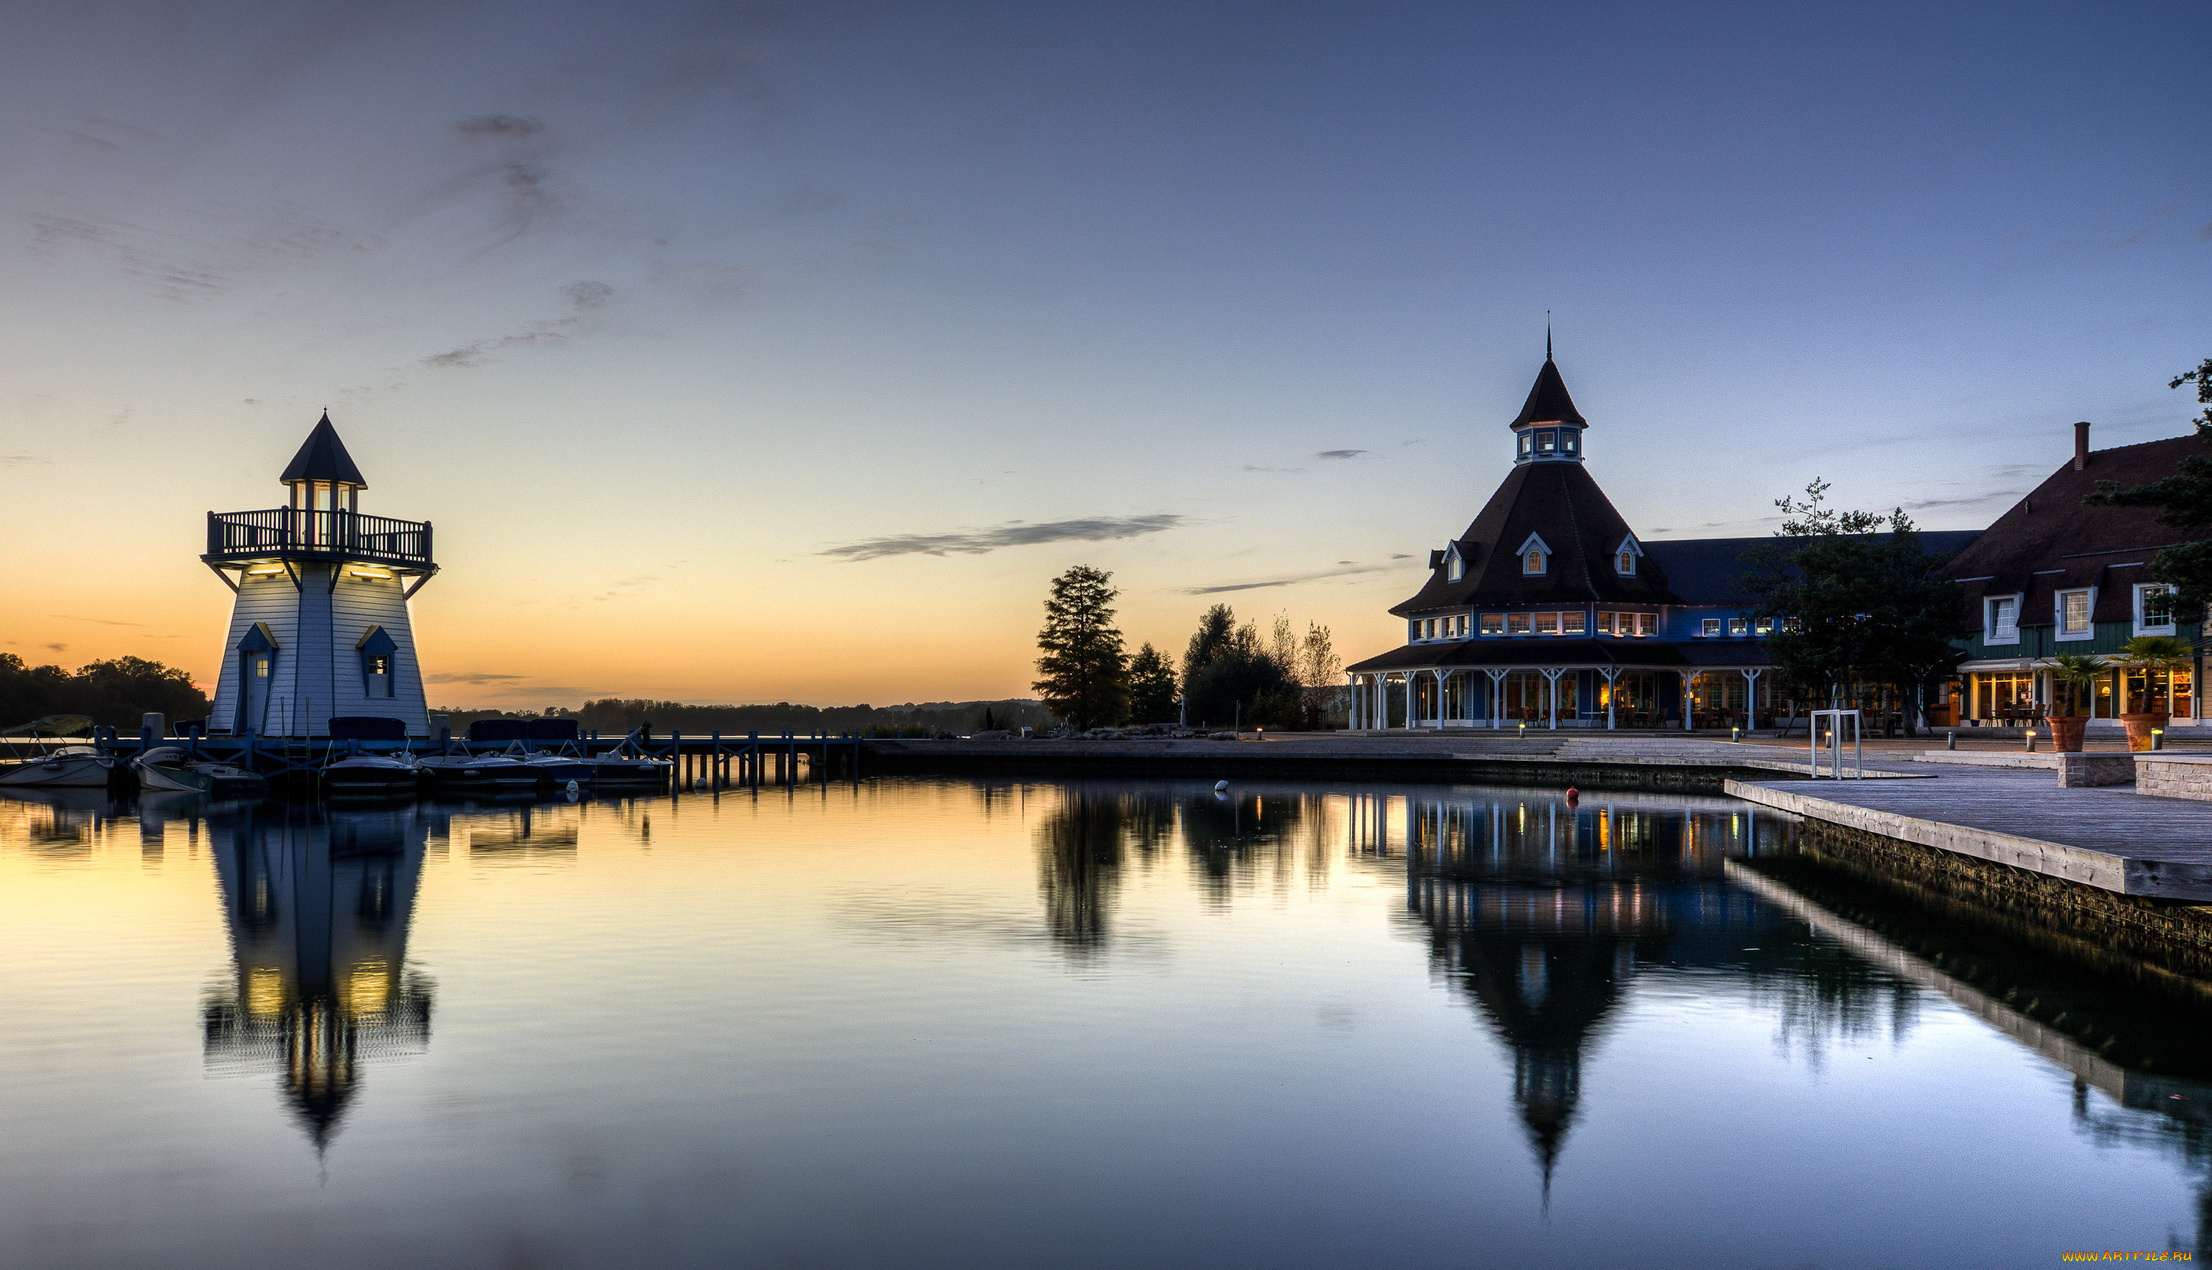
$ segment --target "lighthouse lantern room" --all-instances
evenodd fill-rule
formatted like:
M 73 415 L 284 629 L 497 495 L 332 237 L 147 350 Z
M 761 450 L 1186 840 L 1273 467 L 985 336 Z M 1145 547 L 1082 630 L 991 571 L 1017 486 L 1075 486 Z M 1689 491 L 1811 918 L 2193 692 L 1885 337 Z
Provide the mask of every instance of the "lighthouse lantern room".
M 361 514 L 358 499 L 367 483 L 325 413 L 279 478 L 290 489 L 286 506 L 265 510 L 209 513 L 204 560 L 236 594 L 208 729 L 212 733 L 306 738 L 328 736 L 332 716 L 378 716 L 402 720 L 410 736 L 427 736 L 429 729 L 422 676 L 412 637 L 407 600 L 438 571 L 432 556 L 430 524 Z

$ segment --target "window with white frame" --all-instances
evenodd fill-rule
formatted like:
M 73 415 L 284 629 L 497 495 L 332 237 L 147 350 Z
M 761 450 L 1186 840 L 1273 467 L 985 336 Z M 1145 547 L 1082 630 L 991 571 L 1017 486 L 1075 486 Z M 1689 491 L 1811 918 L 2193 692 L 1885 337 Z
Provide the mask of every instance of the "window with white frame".
M 1446 568 L 1448 580 L 1453 581 L 1458 581 L 1462 579 L 1465 571 L 1464 560 L 1460 553 L 1456 542 L 1447 548 Z
M 1562 633 L 1569 635 L 1580 635 L 1586 632 L 1587 615 L 1581 611 L 1562 613 Z
M 1984 629 L 1983 640 L 1985 644 L 2015 644 L 2019 642 L 2018 618 L 2020 597 L 2016 595 L 1985 597 Z
M 1632 535 L 1623 539 L 1614 552 L 1614 565 L 1616 573 L 1621 576 L 1635 576 L 1637 572 L 1637 560 L 1643 553 L 1641 548 Z
M 1521 560 L 1524 575 L 1542 575 L 1547 572 L 1550 549 L 1540 536 L 1531 533 L 1518 549 L 1517 554 Z
M 1482 615 L 1480 619 L 1480 630 L 1482 634 L 1491 636 L 1503 634 L 1505 629 L 1505 618 L 1503 614 L 1491 613 Z
M 1408 642 L 1417 642 L 1422 638 L 1421 631 L 1421 622 L 1417 620 L 1409 620 Z
M 1535 633 L 1541 635 L 1555 635 L 1559 633 L 1559 613 L 1540 613 L 1534 615 L 1535 627 Z
M 2088 640 L 2094 637 L 2092 618 L 2093 608 L 2093 592 L 2087 589 L 2058 592 L 2055 598 L 2055 616 L 2056 632 L 2054 638 L 2058 640 Z
M 1728 633 L 1733 637 L 1742 637 L 1749 633 L 1747 619 L 1740 617 L 1728 619 Z
M 2155 634 L 2172 634 L 2175 629 L 2175 610 L 2173 602 L 2173 588 L 2165 584 L 2140 584 L 2134 588 L 2134 633 L 2138 635 Z
M 1717 637 L 1721 634 L 1722 620 L 1718 618 L 1706 618 L 1701 620 L 1701 636 L 1706 637 Z
M 1531 615 L 1527 613 L 1513 613 L 1508 615 L 1508 634 L 1520 636 L 1531 634 Z
M 1621 614 L 1620 618 L 1623 624 L 1623 634 L 1630 633 L 1626 625 L 1632 615 L 1634 620 L 1633 636 L 1648 637 L 1656 634 L 1656 615 L 1648 613 L 1633 614 Z

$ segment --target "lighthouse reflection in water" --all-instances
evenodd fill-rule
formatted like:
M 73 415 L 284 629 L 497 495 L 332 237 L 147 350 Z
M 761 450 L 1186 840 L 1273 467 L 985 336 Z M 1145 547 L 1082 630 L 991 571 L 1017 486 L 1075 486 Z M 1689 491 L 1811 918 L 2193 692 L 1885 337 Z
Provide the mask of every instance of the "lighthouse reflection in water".
M 271 803 L 210 818 L 210 840 L 235 958 L 232 976 L 212 989 L 202 1007 L 207 1060 L 216 1070 L 280 1072 L 287 1102 L 319 1149 L 327 1145 L 359 1088 L 365 1062 L 420 1052 L 431 1031 L 433 987 L 429 977 L 407 963 L 407 936 L 428 837 L 429 808 L 410 805 L 362 811 Z

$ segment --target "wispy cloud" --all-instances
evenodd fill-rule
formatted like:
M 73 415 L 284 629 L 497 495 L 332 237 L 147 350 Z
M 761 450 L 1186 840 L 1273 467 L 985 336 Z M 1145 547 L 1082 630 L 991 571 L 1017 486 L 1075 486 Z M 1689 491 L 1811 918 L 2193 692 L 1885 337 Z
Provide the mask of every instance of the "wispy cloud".
M 1339 562 L 1338 567 L 1262 580 L 1180 588 L 1180 593 L 1188 595 L 1208 595 L 1271 588 L 1393 570 L 1397 567 L 1390 564 L 1358 564 L 1351 562 Z
M 111 626 L 134 627 L 143 627 L 145 623 L 108 619 L 85 617 L 70 615 L 55 614 L 53 616 L 62 620 L 78 621 Z
M 487 672 L 441 672 L 426 676 L 426 682 L 441 684 L 455 684 L 484 685 L 499 684 L 522 679 L 521 675 L 491 673 Z
M 423 358 L 424 364 L 438 368 L 466 368 L 484 365 L 495 351 L 516 346 L 563 342 L 576 335 L 587 314 L 603 309 L 615 296 L 614 288 L 603 282 L 583 280 L 559 288 L 570 310 L 564 316 L 535 323 L 515 333 L 471 341 L 448 351 Z
M 1364 449 L 1334 449 L 1317 452 L 1315 458 L 1325 460 L 1353 460 L 1372 452 Z
M 494 114 L 464 119 L 455 125 L 462 138 L 473 141 L 500 140 L 523 140 L 544 130 L 544 125 L 538 120 L 503 114 Z
M 981 554 L 1005 548 L 1065 541 L 1098 541 L 1122 539 L 1174 529 L 1190 522 L 1191 518 L 1177 514 L 1156 514 L 1124 517 L 1099 517 L 1032 524 L 1018 521 L 991 528 L 934 534 L 903 534 L 870 539 L 826 549 L 820 555 L 853 561 L 903 555 Z
M 48 456 L 26 452 L 14 452 L 0 455 L 0 465 L 9 466 L 20 466 L 50 464 L 53 460 Z

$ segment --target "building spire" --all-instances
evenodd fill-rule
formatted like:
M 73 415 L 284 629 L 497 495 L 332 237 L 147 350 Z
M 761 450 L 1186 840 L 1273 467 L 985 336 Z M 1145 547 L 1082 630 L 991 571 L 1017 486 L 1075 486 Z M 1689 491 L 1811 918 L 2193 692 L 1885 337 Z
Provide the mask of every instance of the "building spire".
M 1546 318 L 1546 363 L 1553 361 L 1553 342 L 1551 312 L 1547 309 Z

